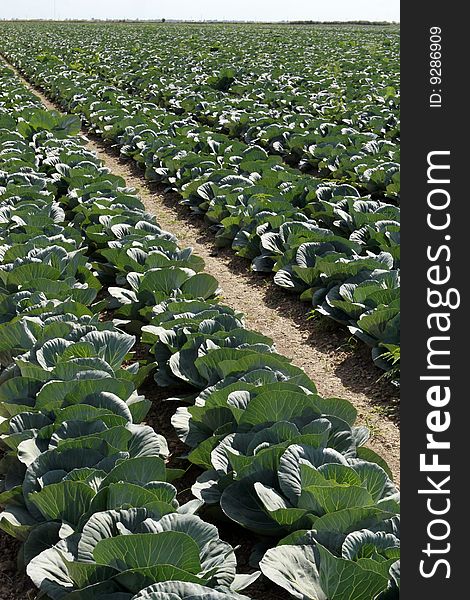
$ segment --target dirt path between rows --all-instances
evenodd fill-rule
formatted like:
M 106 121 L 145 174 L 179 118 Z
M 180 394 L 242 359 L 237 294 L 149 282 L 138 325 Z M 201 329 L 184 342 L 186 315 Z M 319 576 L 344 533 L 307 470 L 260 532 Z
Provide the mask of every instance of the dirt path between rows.
M 179 203 L 179 195 L 165 191 L 163 186 L 149 184 L 135 163 L 120 157 L 117 148 L 106 144 L 98 137 L 83 129 L 88 148 L 97 153 L 104 163 L 112 172 L 125 178 L 127 185 L 134 187 L 148 210 L 156 215 L 161 226 L 176 234 L 182 245 L 190 246 L 205 260 L 206 270 L 217 278 L 223 291 L 223 301 L 233 308 L 244 312 L 247 326 L 271 337 L 274 341 L 278 352 L 289 357 L 295 365 L 303 368 L 316 384 L 320 394 L 327 397 L 342 397 L 352 402 L 357 409 L 359 422 L 371 428 L 371 438 L 368 445 L 382 455 L 388 463 L 394 475 L 395 481 L 399 484 L 399 395 L 397 390 L 382 377 L 383 373 L 373 365 L 368 347 L 352 339 L 346 330 L 328 319 L 308 320 L 309 306 L 276 286 L 269 275 L 264 276 L 250 271 L 248 261 L 238 257 L 229 249 L 216 249 L 213 235 L 205 222 Z M 5 61 L 17 74 L 29 89 L 35 93 L 49 110 L 58 109 L 41 91 L 31 85 L 12 65 Z

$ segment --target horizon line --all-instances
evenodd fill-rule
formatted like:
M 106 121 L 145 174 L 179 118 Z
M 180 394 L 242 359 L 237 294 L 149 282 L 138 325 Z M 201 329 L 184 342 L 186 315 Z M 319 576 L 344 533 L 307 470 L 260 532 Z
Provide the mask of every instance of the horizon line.
M 106 19 L 100 18 L 67 18 L 63 19 L 45 18 L 19 18 L 1 18 L 0 22 L 48 22 L 61 23 L 74 22 L 91 23 L 95 22 L 112 23 L 157 23 L 161 24 L 170 23 L 228 23 L 241 24 L 245 23 L 250 24 L 254 23 L 267 24 L 356 24 L 379 25 L 396 25 L 401 23 L 399 21 L 358 19 L 338 20 L 317 20 L 309 19 L 275 20 L 271 21 L 265 20 L 257 20 L 251 19 L 247 20 L 229 19 L 182 19 L 160 18 L 149 19 L 129 18 L 110 18 Z

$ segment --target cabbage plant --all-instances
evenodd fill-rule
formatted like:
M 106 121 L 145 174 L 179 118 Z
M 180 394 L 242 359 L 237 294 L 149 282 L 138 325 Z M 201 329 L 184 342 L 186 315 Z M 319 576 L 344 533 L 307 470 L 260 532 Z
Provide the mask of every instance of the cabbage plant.
M 128 598 L 153 584 L 174 581 L 175 589 L 187 594 L 188 587 L 176 582 L 194 583 L 196 594 L 202 586 L 217 589 L 238 591 L 248 585 L 257 577 L 259 573 L 249 576 L 236 576 L 236 560 L 233 548 L 219 538 L 217 529 L 194 515 L 170 514 L 156 520 L 145 508 L 133 508 L 126 510 L 95 512 L 80 531 L 62 540 L 53 547 L 42 552 L 29 563 L 27 571 L 34 583 L 53 600 L 65 598 L 90 598 L 101 600 L 120 594 L 128 594 L 121 597 Z M 159 587 L 143 592 L 136 597 L 151 598 L 159 591 Z M 231 596 L 220 592 L 214 599 L 222 598 Z
M 376 532 L 366 529 L 361 529 L 346 536 L 338 553 L 334 554 L 323 545 L 315 540 L 315 533 L 308 534 L 298 539 L 295 545 L 281 544 L 267 551 L 260 563 L 261 570 L 265 576 L 290 593 L 293 597 L 304 600 L 398 600 L 400 584 L 400 545 L 398 537 L 392 533 Z
M 291 443 L 292 425 L 280 422 L 265 430 L 251 442 L 246 436 L 237 434 L 227 437 L 211 454 L 213 469 L 203 474 L 193 488 L 195 495 L 209 503 L 219 503 L 224 514 L 232 520 L 259 534 L 281 537 L 299 530 L 313 529 L 341 536 L 368 526 L 379 527 L 399 513 L 398 492 L 384 469 L 378 464 L 355 458 L 354 443 L 349 450 L 349 456 L 324 446 L 325 433 L 331 425 L 326 418 L 315 422 L 307 429 L 304 441 L 300 435 L 299 443 Z M 309 429 L 316 435 L 309 439 Z

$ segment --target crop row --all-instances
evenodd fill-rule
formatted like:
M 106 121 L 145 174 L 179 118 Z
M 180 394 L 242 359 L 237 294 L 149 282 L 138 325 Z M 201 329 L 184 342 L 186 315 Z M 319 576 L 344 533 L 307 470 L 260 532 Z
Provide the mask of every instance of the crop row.
M 320 398 L 311 379 L 274 350 L 271 340 L 245 328 L 241 316 L 218 302 L 218 281 L 203 271 L 204 263 L 188 249 L 180 249 L 174 236 L 162 230 L 121 178 L 111 174 L 77 136 L 79 119 L 44 110 L 8 69 L 0 70 L 0 305 L 0 428 L 3 445 L 0 527 L 23 542 L 22 557 L 31 578 L 47 597 L 95 600 L 242 599 L 238 592 L 259 576 L 236 574 L 235 550 L 219 538 L 216 528 L 195 514 L 204 504 L 260 536 L 263 573 L 297 597 L 364 600 L 396 598 L 399 584 L 398 494 L 384 461 L 365 446 L 369 431 L 354 425 L 356 410 L 345 400 Z M 151 404 L 136 390 L 152 375 L 159 387 L 185 382 L 193 405 L 178 410 L 173 419 L 178 435 L 191 448 L 188 459 L 206 470 L 192 488 L 196 499 L 180 506 L 172 482 L 183 473 L 167 467 L 168 447 L 165 438 L 143 423 Z M 152 361 L 135 362 L 131 354 L 137 338 L 150 346 Z M 351 577 L 356 594 L 351 597 Z
M 254 270 L 275 273 L 274 279 L 277 284 L 311 302 L 317 311 L 347 326 L 353 334 L 371 346 L 374 360 L 383 368 L 390 368 L 390 360 L 384 360 L 385 352 L 399 358 L 399 210 L 396 206 L 362 196 L 353 186 L 315 179 L 282 165 L 279 157 L 271 156 L 260 146 L 243 144 L 194 123 L 190 117 L 185 119 L 105 83 L 95 76 L 71 70 L 61 61 L 52 63 L 37 56 L 27 55 L 24 46 L 13 36 L 4 41 L 4 52 L 32 81 L 41 86 L 68 111 L 79 113 L 106 139 L 120 145 L 122 154 L 131 157 L 144 167 L 147 179 L 168 182 L 181 193 L 184 203 L 194 211 L 203 214 L 215 226 L 218 245 L 232 245 L 238 254 L 250 259 Z

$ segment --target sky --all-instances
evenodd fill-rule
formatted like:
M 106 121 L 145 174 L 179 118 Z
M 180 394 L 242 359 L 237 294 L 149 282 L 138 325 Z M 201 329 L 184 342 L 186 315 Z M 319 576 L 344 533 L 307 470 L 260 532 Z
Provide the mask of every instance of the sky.
M 399 21 L 399 0 L 0 0 L 0 19 L 49 19 L 53 18 L 62 19 L 148 19 L 229 20 L 263 20 L 267 21 L 290 20 L 370 20 Z

